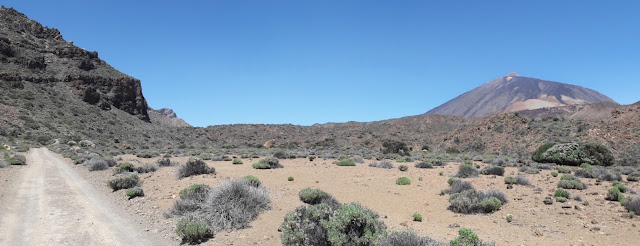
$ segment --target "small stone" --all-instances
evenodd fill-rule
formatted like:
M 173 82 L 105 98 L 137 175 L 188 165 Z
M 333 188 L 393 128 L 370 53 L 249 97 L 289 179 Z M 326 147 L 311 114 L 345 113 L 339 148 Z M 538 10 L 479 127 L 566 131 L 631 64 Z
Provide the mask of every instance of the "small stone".
M 573 207 L 569 204 L 563 204 L 561 207 L 564 209 L 569 209 Z
M 553 204 L 553 199 L 549 196 L 547 197 L 543 200 L 543 202 L 545 205 L 549 205 Z
M 630 226 L 635 227 L 636 227 L 638 226 L 634 223 Z
M 600 231 L 601 229 L 602 228 L 595 226 L 597 227 L 593 227 L 589 230 L 593 232 L 594 231 Z
M 513 189 L 513 185 L 512 184 L 508 184 L 507 187 L 507 189 Z
M 458 228 L 461 226 L 459 224 L 455 223 L 451 224 L 447 227 L 452 228 Z
M 574 208 L 575 210 L 582 211 L 582 207 L 581 207 L 577 205 L 575 205 Z
M 594 224 L 598 224 L 598 221 L 594 220 L 592 220 L 591 223 Z

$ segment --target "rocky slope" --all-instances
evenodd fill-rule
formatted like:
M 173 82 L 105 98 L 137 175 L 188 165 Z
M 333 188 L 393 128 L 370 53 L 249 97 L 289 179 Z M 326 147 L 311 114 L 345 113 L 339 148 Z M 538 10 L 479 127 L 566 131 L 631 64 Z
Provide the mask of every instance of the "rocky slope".
M 14 87 L 23 87 L 22 82 L 43 83 L 63 83 L 74 89 L 75 94 L 82 98 L 86 102 L 104 109 L 114 107 L 134 115 L 143 120 L 149 121 L 147 110 L 147 103 L 142 93 L 140 81 L 118 71 L 99 58 L 97 51 L 90 52 L 76 46 L 71 42 L 65 41 L 59 31 L 54 28 L 43 27 L 40 23 L 30 19 L 25 15 L 11 8 L 1 7 L 0 12 L 0 79 L 6 83 L 12 83 Z
M 611 102 L 616 103 L 612 99 L 596 91 L 579 86 L 543 80 L 521 76 L 515 73 L 511 73 L 507 75 L 493 80 L 483 85 L 461 95 L 427 112 L 426 114 L 438 114 L 451 115 L 465 117 L 483 117 L 492 115 L 501 112 L 513 112 L 536 109 L 557 107 L 571 105 L 584 105 L 599 102 Z
M 148 108 L 148 111 L 151 122 L 158 125 L 172 127 L 190 127 L 190 125 L 182 119 L 177 117 L 177 114 L 171 109 L 166 108 L 162 108 L 157 110 L 151 109 L 153 108 Z

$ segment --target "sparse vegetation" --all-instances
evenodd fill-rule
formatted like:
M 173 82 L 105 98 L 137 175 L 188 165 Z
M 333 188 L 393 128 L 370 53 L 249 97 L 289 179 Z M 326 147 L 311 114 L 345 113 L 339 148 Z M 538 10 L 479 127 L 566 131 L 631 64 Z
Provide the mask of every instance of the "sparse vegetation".
M 490 165 L 488 166 L 487 166 L 480 171 L 481 174 L 486 175 L 492 175 L 503 176 L 504 174 L 504 168 L 500 166 Z
M 215 169 L 211 167 L 210 167 L 202 160 L 200 158 L 192 157 L 187 161 L 185 165 L 181 165 L 178 170 L 178 174 L 177 175 L 179 179 L 191 176 L 204 174 L 215 173 Z
M 282 168 L 284 167 L 280 164 L 278 159 L 270 157 L 271 158 L 266 158 L 261 160 L 258 162 L 253 164 L 252 167 L 255 169 L 271 169 Z
M 115 168 L 114 170 L 114 174 L 122 173 L 127 172 L 132 172 L 134 171 L 134 167 L 132 163 L 124 162 L 126 163 L 122 163 Z
M 159 167 L 158 165 L 150 164 L 143 164 L 145 165 L 135 168 L 135 170 L 139 173 L 148 173 L 157 171 Z
M 459 236 L 451 241 L 450 244 L 452 246 L 468 246 L 472 245 L 476 246 L 493 245 L 493 243 L 491 243 L 487 244 L 482 242 L 477 235 L 477 234 L 470 229 L 466 228 L 460 228 L 458 234 L 459 232 Z
M 5 161 L 10 165 L 26 165 L 27 161 L 25 156 L 21 154 L 16 154 L 12 156 L 5 158 Z
M 243 164 L 242 160 L 235 158 L 234 160 L 233 158 L 232 164 L 236 165 Z
M 85 162 L 84 165 L 87 166 L 90 171 L 96 171 L 105 170 L 116 165 L 117 164 L 115 160 L 108 158 L 109 159 L 101 158 L 93 158 L 90 160 Z
M 259 187 L 261 185 L 261 181 L 255 176 L 251 175 L 248 175 L 242 178 L 246 180 L 250 183 L 248 184 L 250 184 L 255 187 Z
M 612 201 L 620 201 L 624 200 L 624 196 L 620 190 L 616 187 L 613 187 L 608 190 L 606 195 L 606 199 Z
M 465 163 L 460 165 L 458 171 L 454 176 L 454 177 L 463 178 L 468 178 L 477 177 L 479 173 L 479 172 L 476 168 L 472 163 Z
M 388 169 L 392 169 L 396 167 L 389 161 L 388 161 L 384 160 L 386 161 L 376 162 L 369 164 L 369 167 L 381 168 Z
M 429 237 L 422 237 L 418 236 L 415 232 L 411 231 L 402 231 L 398 232 L 394 231 L 380 237 L 378 241 L 374 244 L 377 246 L 440 246 L 440 245 L 444 246 L 445 244 L 437 241 Z
M 351 159 L 343 159 L 336 163 L 337 166 L 354 166 L 357 164 Z
M 574 176 L 569 174 L 566 174 L 561 177 L 561 180 L 557 183 L 558 188 L 569 189 L 576 189 L 581 190 L 586 189 L 586 187 L 579 179 Z
M 194 243 L 194 244 L 203 242 L 205 240 L 214 236 L 213 230 L 208 226 L 206 222 L 199 218 L 195 216 L 191 215 L 187 215 L 179 220 L 176 227 L 176 234 L 182 238 L 183 242 Z
M 492 190 L 488 192 L 481 192 L 474 189 L 470 189 L 457 193 L 451 194 L 449 200 L 450 204 L 448 208 L 454 212 L 466 214 L 481 213 L 491 213 L 500 209 L 503 203 L 502 199 L 506 200 L 506 196 L 501 192 L 496 190 Z
M 567 191 L 563 189 L 557 189 L 554 194 L 555 197 L 565 197 L 563 198 L 569 199 L 570 197 L 570 193 Z
M 168 158 L 161 158 L 156 161 L 156 162 L 160 167 L 167 166 L 171 166 L 172 164 L 170 159 Z
M 130 199 L 137 197 L 139 197 L 144 196 L 144 192 L 142 188 L 140 187 L 133 187 L 135 188 L 130 188 L 126 190 L 126 194 L 129 198 Z
M 510 184 L 525 185 L 529 185 L 530 183 L 530 181 L 525 176 L 521 175 L 518 175 L 514 177 L 512 176 L 507 176 L 504 178 L 505 184 Z
M 432 164 L 428 162 L 424 161 L 423 161 L 421 162 L 420 162 L 416 164 L 415 165 L 416 168 L 434 168 Z
M 108 182 L 108 186 L 114 191 L 120 190 L 121 189 L 125 189 L 132 188 L 138 185 L 139 183 L 139 178 L 137 175 L 133 174 L 125 177 L 120 177 L 113 179 Z

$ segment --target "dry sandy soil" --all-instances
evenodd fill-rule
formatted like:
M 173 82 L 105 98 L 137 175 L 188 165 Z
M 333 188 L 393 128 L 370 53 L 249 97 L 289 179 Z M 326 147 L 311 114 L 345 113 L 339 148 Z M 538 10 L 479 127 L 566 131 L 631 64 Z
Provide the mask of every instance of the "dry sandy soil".
M 504 191 L 510 202 L 493 214 L 461 215 L 447 210 L 449 195 L 439 196 L 440 191 L 448 187 L 447 180 L 457 169 L 457 163 L 449 163 L 444 167 L 429 169 L 414 168 L 412 163 L 405 163 L 410 166 L 408 172 L 367 167 L 371 161 L 352 167 L 342 167 L 332 164 L 335 160 L 316 160 L 312 162 L 306 159 L 280 160 L 284 168 L 271 170 L 255 170 L 250 165 L 258 160 L 243 159 L 244 165 L 233 165 L 230 161 L 220 162 L 207 161 L 208 165 L 216 169 L 216 174 L 194 176 L 178 180 L 176 174 L 178 167 L 162 167 L 156 172 L 140 175 L 145 193 L 145 197 L 128 200 L 123 191 L 113 192 L 106 186 L 106 182 L 113 178 L 111 170 L 90 172 L 83 167 L 73 165 L 67 161 L 67 165 L 86 179 L 101 196 L 106 196 L 116 206 L 124 209 L 123 216 L 135 221 L 146 236 L 164 237 L 170 245 L 177 245 L 181 242 L 173 232 L 177 219 L 163 216 L 178 198 L 179 191 L 193 184 L 207 184 L 213 187 L 225 179 L 254 175 L 258 177 L 269 191 L 272 199 L 271 209 L 261 214 L 247 229 L 217 232 L 215 237 L 202 245 L 280 245 L 280 234 L 277 230 L 287 213 L 303 204 L 298 197 L 298 191 L 306 187 L 319 188 L 331 194 L 343 203 L 357 202 L 381 214 L 389 230 L 414 230 L 420 235 L 429 236 L 442 241 L 448 241 L 456 237 L 459 227 L 471 228 L 485 241 L 494 240 L 497 245 L 636 245 L 640 238 L 639 217 L 631 219 L 624 217 L 627 211 L 617 202 L 609 202 L 604 199 L 607 189 L 611 186 L 609 181 L 596 186 L 593 179 L 581 179 L 589 187 L 583 191 L 571 190 L 572 195 L 579 194 L 591 204 L 585 207 L 581 202 L 570 200 L 571 208 L 563 208 L 561 202 L 545 206 L 542 201 L 546 197 L 552 195 L 560 176 L 553 178 L 547 169 L 538 174 L 526 174 L 533 186 L 516 186 L 507 190 L 502 177 L 489 176 L 467 179 L 479 190 L 494 188 Z M 121 162 L 131 162 L 137 165 L 156 162 L 156 158 L 141 159 L 131 155 L 124 155 Z M 400 186 L 395 184 L 396 179 L 403 176 L 410 177 L 412 185 Z M 423 222 L 413 222 L 411 215 L 416 212 L 423 215 Z M 506 168 L 506 175 L 518 174 L 517 168 Z M 629 188 L 640 191 L 639 183 L 626 183 Z M 188 158 L 171 158 L 172 162 L 184 164 Z M 513 222 L 509 223 L 504 218 L 509 214 L 513 214 Z M 286 181 L 289 176 L 295 177 L 294 181 Z
M 0 245 L 155 245 L 162 245 L 168 242 L 142 231 L 139 226 L 120 215 L 122 211 L 105 197 L 104 192 L 97 191 L 81 176 L 74 170 L 72 165 L 61 157 L 44 148 L 30 150 L 27 154 L 27 166 L 14 166 L 0 170 L 3 188 L 0 203 Z
M 335 160 L 316 160 L 312 162 L 306 159 L 280 160 L 284 168 L 271 170 L 255 170 L 250 165 L 258 160 L 243 159 L 244 165 L 234 165 L 229 161 L 222 162 L 207 161 L 208 165 L 216 169 L 217 174 L 202 175 L 185 178 L 180 180 L 176 178 L 177 167 L 164 167 L 153 173 L 140 174 L 146 197 L 127 200 L 123 191 L 112 193 L 112 197 L 132 214 L 147 228 L 179 244 L 179 240 L 173 231 L 177 218 L 164 218 L 163 213 L 169 210 L 178 196 L 179 191 L 193 184 L 207 184 L 213 187 L 225 179 L 242 177 L 246 175 L 256 175 L 270 192 L 272 201 L 271 210 L 262 213 L 247 229 L 218 232 L 215 237 L 203 245 L 280 245 L 280 234 L 277 230 L 287 213 L 304 204 L 298 199 L 298 191 L 306 187 L 319 188 L 331 194 L 343 203 L 356 202 L 368 207 L 381 214 L 384 222 L 390 230 L 414 230 L 420 235 L 429 236 L 447 242 L 456 237 L 459 227 L 471 228 L 485 241 L 493 240 L 499 245 L 636 245 L 640 238 L 639 218 L 625 218 L 626 212 L 618 202 L 611 202 L 604 199 L 607 189 L 611 186 L 609 181 L 597 186 L 594 179 L 581 179 L 589 187 L 583 191 L 571 190 L 572 195 L 579 194 L 591 204 L 585 207 L 581 202 L 572 200 L 564 204 L 543 205 L 544 197 L 552 196 L 560 177 L 552 177 L 549 170 L 544 170 L 539 174 L 526 174 L 533 186 L 516 186 L 507 190 L 502 177 L 484 176 L 469 179 L 478 190 L 497 188 L 507 195 L 509 202 L 500 210 L 492 214 L 461 215 L 447 210 L 449 195 L 439 196 L 440 191 L 448 187 L 447 179 L 457 171 L 457 163 L 449 163 L 444 167 L 429 169 L 414 168 L 412 163 L 407 163 L 410 167 L 408 172 L 368 167 L 371 161 L 352 167 L 342 167 L 332 164 Z M 111 171 L 90 172 L 81 170 L 79 171 L 98 186 L 105 186 L 107 180 L 112 178 Z M 125 155 L 120 162 L 131 162 L 135 164 L 154 163 L 157 159 L 141 159 L 131 155 Z M 395 184 L 396 179 L 403 176 L 409 177 L 412 181 L 411 185 L 401 186 Z M 412 214 L 417 212 L 423 215 L 423 222 L 412 222 Z M 639 183 L 627 183 L 628 188 L 640 191 Z M 506 168 L 506 175 L 518 174 L 517 168 Z M 185 163 L 188 158 L 171 158 L 173 163 Z M 508 223 L 505 218 L 509 214 L 513 214 L 513 222 Z M 295 177 L 294 181 L 286 181 L 289 176 Z M 569 203 L 572 208 L 561 208 Z

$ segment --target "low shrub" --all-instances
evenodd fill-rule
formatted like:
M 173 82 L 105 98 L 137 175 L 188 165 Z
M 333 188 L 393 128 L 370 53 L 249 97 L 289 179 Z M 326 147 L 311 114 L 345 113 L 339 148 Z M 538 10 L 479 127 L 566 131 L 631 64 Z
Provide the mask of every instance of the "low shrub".
M 477 246 L 494 245 L 494 243 L 483 243 L 475 233 L 470 229 L 465 228 L 461 228 L 458 233 L 459 233 L 459 236 L 451 241 L 450 240 L 450 245 L 453 246 Z
M 624 195 L 621 192 L 617 187 L 611 187 L 607 192 L 605 200 L 606 199 L 612 201 L 621 201 L 624 199 Z
M 144 192 L 142 188 L 140 187 L 133 187 L 135 188 L 130 188 L 126 190 L 126 194 L 129 198 L 130 199 L 137 197 L 141 197 L 144 196 Z
M 329 246 L 331 245 L 328 240 L 327 229 L 323 226 L 333 214 L 335 209 L 330 208 L 327 204 L 319 203 L 319 204 L 308 206 L 300 206 L 286 215 L 284 220 L 280 227 L 282 233 L 280 237 L 282 245 L 310 245 Z
M 569 168 L 559 166 L 555 168 L 557 169 L 556 170 L 560 173 L 567 173 L 567 174 L 572 172 L 573 171 Z
M 185 165 L 181 165 L 179 169 L 178 170 L 177 176 L 179 179 L 191 176 L 204 174 L 215 173 L 215 168 L 211 167 L 210 167 L 202 160 L 198 158 L 194 157 L 192 157 L 187 161 Z
M 87 161 L 82 165 L 84 165 L 88 167 L 89 171 L 96 171 L 105 170 L 116 165 L 116 161 L 112 159 L 98 158 L 92 158 L 91 160 Z
M 577 166 L 586 163 L 590 165 L 601 165 L 608 166 L 614 164 L 615 160 L 613 154 L 610 149 L 600 143 L 584 142 L 579 142 L 575 143 L 569 143 L 555 144 L 542 152 L 541 154 L 537 155 L 542 149 L 543 146 L 547 148 L 547 144 L 544 145 L 538 148 L 532 157 L 535 156 L 534 161 L 539 162 L 554 163 L 562 165 L 568 165 Z
M 502 199 L 506 200 L 506 196 L 501 192 L 496 190 L 489 192 L 482 192 L 472 189 L 470 190 L 466 190 L 459 193 L 455 193 L 450 196 L 449 200 L 450 204 L 448 208 L 452 211 L 458 213 L 468 214 L 479 213 L 491 213 L 500 209 L 503 204 Z
M 367 208 L 355 203 L 351 203 L 340 206 L 328 220 L 322 224 L 327 229 L 327 238 L 330 243 L 334 245 L 370 245 L 377 241 L 379 237 L 385 233 L 386 228 L 385 224 L 378 219 L 379 215 L 375 212 Z
M 425 161 L 421 161 L 423 162 L 420 162 L 416 164 L 415 165 L 416 168 L 434 168 L 434 166 L 430 163 Z
M 290 176 L 288 177 L 288 181 L 294 181 L 294 177 Z
M 16 154 L 8 158 L 5 158 L 5 161 L 10 165 L 26 165 L 27 161 L 25 156 L 21 154 Z
M 488 166 L 487 166 L 480 171 L 481 174 L 486 175 L 492 175 L 503 176 L 505 171 L 504 172 L 504 168 L 500 166 L 490 165 Z
M 567 201 L 568 199 L 564 197 L 555 197 L 557 202 L 563 203 Z
M 396 167 L 389 161 L 382 161 L 380 162 L 376 162 L 369 164 L 369 167 L 381 168 L 388 169 L 392 169 Z
M 172 209 L 171 208 L 170 214 L 182 216 L 198 210 L 203 206 L 206 200 L 207 196 L 211 189 L 208 185 L 200 184 L 194 184 L 189 187 L 184 189 L 179 192 L 180 199 L 175 202 Z
M 457 179 L 450 179 L 453 181 L 449 182 L 450 188 L 446 190 L 445 189 L 445 193 L 450 194 L 459 193 L 466 190 L 473 190 L 474 188 L 472 184 L 470 182 Z
M 414 221 L 421 222 L 422 222 L 422 215 L 418 213 L 414 213 L 412 216 Z
M 465 163 L 461 165 L 460 164 L 458 171 L 454 176 L 454 177 L 463 178 L 468 178 L 477 177 L 479 173 L 479 172 L 473 164 L 469 163 Z
M 513 219 L 513 215 L 510 214 L 505 217 L 507 218 L 505 218 L 508 223 L 511 223 Z
M 561 180 L 557 183 L 558 188 L 569 189 L 576 189 L 581 190 L 586 189 L 586 187 L 579 179 L 574 176 L 569 174 L 566 174 L 561 177 Z
M 505 184 L 510 184 L 525 185 L 525 186 L 530 184 L 530 181 L 525 176 L 521 175 L 518 175 L 514 177 L 512 176 L 508 176 L 504 178 Z
M 269 157 L 261 160 L 258 162 L 253 164 L 252 167 L 255 169 L 273 169 L 282 168 L 284 167 L 280 164 L 278 159 L 276 158 Z
M 337 208 L 340 204 L 334 197 L 327 193 L 319 189 L 306 188 L 299 191 L 299 197 L 301 201 L 307 204 L 313 205 L 322 204 L 326 204 L 333 209 Z
M 410 179 L 406 177 L 400 177 L 402 178 L 398 178 L 396 182 L 397 185 L 410 185 L 411 183 Z
M 624 184 L 620 183 L 616 183 L 618 182 L 614 183 L 614 187 L 618 188 L 621 191 L 619 192 L 625 193 L 629 190 L 628 189 Z
M 556 172 L 551 172 L 551 174 L 553 177 L 557 177 L 558 175 L 558 173 Z
M 210 228 L 204 220 L 195 216 L 191 215 L 187 215 L 179 220 L 176 227 L 176 234 L 181 237 L 183 242 L 186 242 L 194 244 L 200 243 L 204 241 L 209 238 L 212 238 L 214 235 L 212 228 Z
M 351 159 L 343 159 L 336 163 L 337 166 L 354 166 L 357 164 Z
M 627 180 L 631 182 L 636 182 L 640 180 L 640 171 L 634 171 L 634 172 L 630 174 L 627 176 Z
M 535 168 L 528 168 L 525 172 L 525 173 L 530 174 L 536 174 L 540 173 L 540 170 Z
M 154 155 L 151 153 L 138 153 L 136 156 L 139 158 L 152 158 Z
M 242 160 L 235 158 L 234 160 L 233 158 L 232 164 L 236 165 L 243 164 Z
M 565 197 L 563 198 L 569 199 L 570 197 L 570 193 L 567 191 L 563 189 L 557 189 L 554 194 L 555 197 Z
M 255 187 L 259 187 L 261 185 L 261 181 L 255 176 L 251 175 L 246 175 L 248 176 L 244 176 L 243 179 L 247 180 L 249 183 L 250 184 Z
M 398 167 L 400 171 L 407 171 L 408 170 L 408 166 L 406 165 L 401 165 Z
M 113 179 L 108 182 L 108 186 L 114 191 L 120 190 L 121 189 L 125 189 L 132 188 L 138 185 L 139 183 L 139 178 L 137 175 L 133 174 L 125 177 L 120 177 Z
M 631 212 L 633 212 L 637 215 L 640 214 L 640 198 L 638 197 L 633 197 L 631 198 L 630 198 L 623 204 L 625 208 L 626 209 Z
M 145 165 L 135 168 L 135 170 L 139 173 L 148 173 L 157 171 L 159 167 L 158 165 L 150 164 L 143 164 Z
M 363 158 L 358 156 L 359 157 L 352 157 L 351 159 L 355 162 L 361 164 L 365 163 L 364 162 L 364 159 Z
M 418 236 L 415 232 L 411 231 L 399 231 L 401 232 L 394 231 L 380 237 L 378 241 L 373 245 L 378 246 L 443 246 L 447 244 L 439 242 L 429 237 L 422 237 Z
M 114 174 L 122 173 L 127 172 L 133 172 L 134 170 L 134 165 L 131 163 L 125 162 L 127 163 L 122 163 L 115 168 L 114 170 Z
M 163 166 L 171 166 L 172 164 L 170 159 L 168 158 L 161 158 L 156 161 L 157 164 L 162 167 Z

